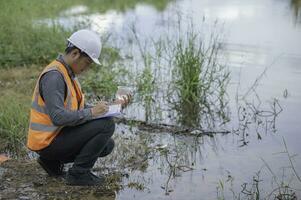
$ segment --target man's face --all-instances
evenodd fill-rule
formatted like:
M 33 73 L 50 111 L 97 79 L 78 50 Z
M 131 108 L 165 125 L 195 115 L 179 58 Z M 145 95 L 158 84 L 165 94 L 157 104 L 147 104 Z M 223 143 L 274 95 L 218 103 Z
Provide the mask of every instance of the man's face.
M 75 63 L 76 72 L 73 73 L 77 74 L 80 74 L 87 70 L 89 68 L 93 61 L 88 57 L 84 56 L 80 56 L 82 57 L 79 57 L 77 61 Z
M 74 73 L 76 74 L 80 74 L 87 70 L 93 62 L 92 59 L 87 56 L 81 56 L 79 51 L 78 50 L 74 50 L 77 51 L 73 53 L 72 59 L 73 61 L 71 66 Z

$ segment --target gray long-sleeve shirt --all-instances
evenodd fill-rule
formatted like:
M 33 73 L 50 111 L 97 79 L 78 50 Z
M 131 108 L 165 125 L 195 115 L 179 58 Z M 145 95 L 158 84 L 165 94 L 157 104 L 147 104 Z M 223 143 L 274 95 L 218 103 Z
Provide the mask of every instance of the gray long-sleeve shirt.
M 51 119 L 53 124 L 57 126 L 73 126 L 81 124 L 87 121 L 92 119 L 91 107 L 89 109 L 86 105 L 84 109 L 76 111 L 67 110 L 64 106 L 64 101 L 66 97 L 67 90 L 67 86 L 61 73 L 57 71 L 49 71 L 42 76 L 39 83 L 39 88 L 41 96 L 44 99 L 46 108 Z M 58 55 L 57 61 L 61 62 L 65 66 L 68 71 L 69 76 L 73 79 L 75 76 L 70 67 L 64 61 L 62 55 Z

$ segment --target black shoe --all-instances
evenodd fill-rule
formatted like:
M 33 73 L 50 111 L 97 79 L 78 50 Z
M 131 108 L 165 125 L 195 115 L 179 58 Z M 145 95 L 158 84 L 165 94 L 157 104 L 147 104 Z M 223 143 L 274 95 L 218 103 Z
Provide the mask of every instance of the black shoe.
M 88 171 L 81 172 L 70 169 L 67 174 L 66 177 L 67 185 L 80 186 L 99 186 L 104 184 L 105 178 L 102 176 L 99 177 L 93 174 L 92 172 Z
M 94 179 L 103 183 L 105 182 L 105 176 L 101 175 L 98 176 L 94 174 L 91 172 L 90 173 L 93 177 Z
M 66 174 L 63 170 L 64 166 L 65 165 L 58 161 L 56 161 L 46 160 L 40 157 L 39 157 L 37 161 L 41 166 L 47 173 L 49 176 L 54 177 L 64 176 Z

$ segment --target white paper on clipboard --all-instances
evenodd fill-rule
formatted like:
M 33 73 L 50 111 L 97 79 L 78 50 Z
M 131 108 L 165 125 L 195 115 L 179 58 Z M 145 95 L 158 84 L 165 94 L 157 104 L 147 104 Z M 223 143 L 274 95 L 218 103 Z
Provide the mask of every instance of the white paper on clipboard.
M 121 104 L 113 104 L 115 105 L 110 105 L 109 108 L 108 112 L 102 115 L 97 116 L 95 119 L 98 119 L 108 117 L 114 117 L 122 114 L 121 111 Z

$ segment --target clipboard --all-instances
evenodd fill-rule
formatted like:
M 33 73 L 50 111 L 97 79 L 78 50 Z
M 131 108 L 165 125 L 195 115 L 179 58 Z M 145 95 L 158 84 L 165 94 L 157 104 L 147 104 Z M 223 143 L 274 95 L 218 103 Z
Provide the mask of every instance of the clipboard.
M 100 115 L 98 116 L 93 119 L 98 119 L 108 117 L 114 117 L 122 114 L 121 111 L 122 107 L 121 109 L 121 104 L 112 104 L 114 105 L 110 105 L 109 108 L 108 112 L 104 113 L 106 114 Z

